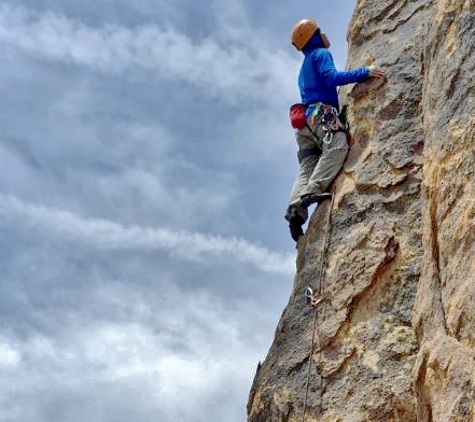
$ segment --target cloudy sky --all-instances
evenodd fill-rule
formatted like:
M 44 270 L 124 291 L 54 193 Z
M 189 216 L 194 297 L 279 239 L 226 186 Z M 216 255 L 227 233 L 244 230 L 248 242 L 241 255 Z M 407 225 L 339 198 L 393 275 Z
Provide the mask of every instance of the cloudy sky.
M 283 217 L 289 192 L 297 169 L 295 141 L 287 119 L 288 106 L 299 99 L 295 81 L 301 58 L 289 43 L 289 31 L 295 22 L 305 16 L 317 17 L 333 42 L 332 50 L 338 67 L 344 67 L 346 58 L 346 30 L 355 2 L 346 0 L 280 2 L 265 0 L 0 0 L 0 422 L 177 422 L 237 422 L 245 420 L 245 407 L 256 364 L 266 356 L 281 312 L 290 296 L 295 266 L 295 249 Z

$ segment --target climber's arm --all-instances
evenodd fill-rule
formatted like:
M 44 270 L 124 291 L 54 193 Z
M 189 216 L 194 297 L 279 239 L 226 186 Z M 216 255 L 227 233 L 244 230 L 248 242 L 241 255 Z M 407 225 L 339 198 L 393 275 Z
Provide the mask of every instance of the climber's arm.
M 365 66 L 351 70 L 345 71 L 338 71 L 335 67 L 332 55 L 327 49 L 319 49 L 313 58 L 315 69 L 321 76 L 327 85 L 336 87 L 342 85 L 365 81 L 371 76 L 371 67 Z

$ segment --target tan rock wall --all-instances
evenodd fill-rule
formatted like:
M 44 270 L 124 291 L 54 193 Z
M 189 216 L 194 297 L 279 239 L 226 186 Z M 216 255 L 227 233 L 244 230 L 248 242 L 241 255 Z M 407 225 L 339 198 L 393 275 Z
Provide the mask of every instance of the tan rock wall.
M 307 234 L 299 243 L 297 269 L 292 295 L 277 328 L 274 342 L 266 359 L 257 371 L 248 404 L 248 422 L 273 422 L 302 421 L 305 401 L 305 421 L 474 421 L 474 335 L 475 306 L 474 253 L 475 196 L 474 81 L 475 1 L 451 0 L 359 0 L 348 33 L 350 67 L 374 63 L 386 69 L 390 83 L 378 91 L 357 99 L 350 98 L 347 89 L 341 91 L 341 101 L 349 105 L 348 118 L 351 130 L 351 149 L 342 173 L 337 179 L 328 242 L 328 253 L 322 258 L 329 201 L 319 207 L 311 218 Z M 306 304 L 304 294 L 307 286 L 322 290 L 323 301 L 315 312 Z
M 424 253 L 421 279 L 416 303 L 414 319 L 421 346 L 415 370 L 419 421 L 471 421 L 475 420 L 475 254 L 475 50 L 475 1 L 439 0 L 432 18 L 428 23 L 422 59 L 424 74 L 422 113 L 425 138 L 423 192 L 423 235 Z

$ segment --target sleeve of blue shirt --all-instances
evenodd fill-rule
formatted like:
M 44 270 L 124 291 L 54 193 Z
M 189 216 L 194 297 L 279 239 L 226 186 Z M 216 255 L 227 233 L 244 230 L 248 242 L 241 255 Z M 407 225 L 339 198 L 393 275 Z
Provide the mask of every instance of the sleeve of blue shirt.
M 342 85 L 364 81 L 368 79 L 369 72 L 369 68 L 366 66 L 346 71 L 338 71 L 335 67 L 332 55 L 331 54 L 328 49 L 318 49 L 313 56 L 313 62 L 314 70 L 318 72 L 327 85 L 336 87 Z

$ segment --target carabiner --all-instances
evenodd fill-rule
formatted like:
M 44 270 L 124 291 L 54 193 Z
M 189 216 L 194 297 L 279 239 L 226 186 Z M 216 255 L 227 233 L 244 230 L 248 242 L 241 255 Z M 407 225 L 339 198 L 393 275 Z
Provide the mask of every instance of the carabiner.
M 306 300 L 308 305 L 310 305 L 313 300 L 313 291 L 311 287 L 307 287 L 306 292 Z

